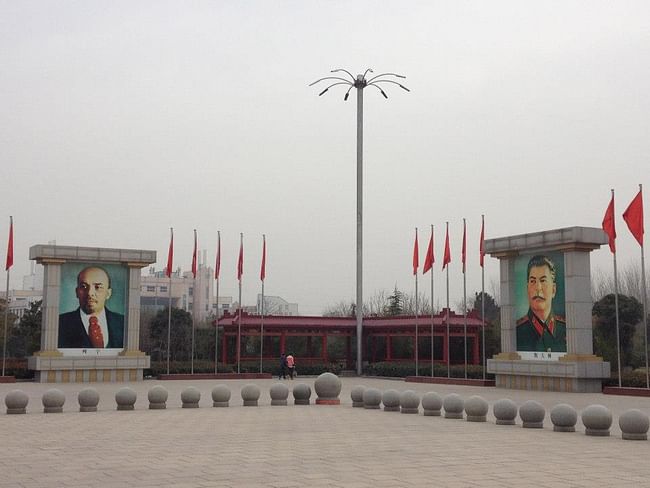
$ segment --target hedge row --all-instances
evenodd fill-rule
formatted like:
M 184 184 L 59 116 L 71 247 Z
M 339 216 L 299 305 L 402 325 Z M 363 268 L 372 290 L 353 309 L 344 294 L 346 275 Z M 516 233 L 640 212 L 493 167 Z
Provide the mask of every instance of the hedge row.
M 397 377 L 416 376 L 415 362 L 379 362 L 367 365 L 364 369 L 364 374 L 371 376 Z M 471 379 L 483 379 L 483 374 L 482 365 L 467 365 L 467 377 Z M 453 378 L 464 378 L 465 374 L 465 370 L 463 365 L 452 365 L 449 369 L 450 376 Z M 439 377 L 447 377 L 447 366 L 443 364 L 434 364 L 434 376 Z M 419 376 L 427 376 L 431 375 L 431 364 L 419 363 Z M 494 375 L 489 374 L 485 376 L 489 379 L 494 379 Z
M 638 388 L 646 388 L 647 384 L 646 374 L 642 371 L 637 371 L 635 372 L 624 372 L 621 378 L 623 387 Z M 618 373 L 613 373 L 610 379 L 603 379 L 603 386 L 611 386 L 618 387 Z
M 324 372 L 331 372 L 335 374 L 339 374 L 341 370 L 341 366 L 336 363 L 315 363 L 311 364 L 297 364 L 296 370 L 299 375 L 318 375 Z M 156 376 L 167 373 L 167 365 L 166 361 L 152 361 L 150 368 L 144 371 L 144 376 Z M 191 363 L 188 361 L 176 361 L 170 363 L 170 374 L 189 374 L 191 371 Z M 214 362 L 206 361 L 194 361 L 194 373 L 214 373 Z M 244 361 L 240 363 L 240 373 L 260 373 L 260 367 L 259 361 Z M 262 367 L 262 372 L 271 374 L 275 376 L 279 374 L 279 361 L 264 361 Z M 228 365 L 218 364 L 218 373 L 233 373 L 237 372 L 237 364 L 232 364 Z

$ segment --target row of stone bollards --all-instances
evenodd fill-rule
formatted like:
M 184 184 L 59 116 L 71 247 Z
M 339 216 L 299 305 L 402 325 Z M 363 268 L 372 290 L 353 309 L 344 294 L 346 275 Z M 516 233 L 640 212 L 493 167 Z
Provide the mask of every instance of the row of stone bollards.
M 415 391 L 407 390 L 402 392 L 392 389 L 382 392 L 375 388 L 369 388 L 359 385 L 350 390 L 353 407 L 362 407 L 366 409 L 380 409 L 382 403 L 386 412 L 401 412 L 407 414 L 418 414 L 421 403 L 424 416 L 443 416 L 449 419 L 465 419 L 471 422 L 486 422 L 489 409 L 488 401 L 479 396 L 472 396 L 464 400 L 460 395 L 453 393 L 442 397 L 434 392 L 425 393 L 421 399 Z M 515 425 L 518 414 L 524 428 L 542 428 L 546 413 L 544 406 L 533 400 L 526 401 L 519 407 L 511 399 L 501 399 L 494 403 L 493 410 L 497 425 Z M 602 405 L 594 404 L 587 407 L 581 412 L 581 420 L 585 428 L 585 434 L 592 436 L 609 436 L 612 423 L 612 414 L 608 408 Z M 647 435 L 650 425 L 650 418 L 638 409 L 631 409 L 624 412 L 619 418 L 619 426 L 622 432 L 622 438 L 626 440 L 647 440 Z M 573 406 L 563 403 L 554 406 L 550 413 L 550 418 L 556 432 L 574 432 L 579 414 Z
M 314 387 L 318 396 L 316 403 L 338 404 L 341 387 L 340 379 L 331 373 L 324 373 L 315 380 Z M 50 389 L 42 395 L 43 413 L 62 413 L 66 395 L 59 389 Z M 5 402 L 7 409 L 7 414 L 26 414 L 29 399 L 26 393 L 20 390 L 13 390 L 6 395 Z M 89 387 L 80 391 L 77 396 L 80 412 L 96 412 L 101 397 L 96 389 Z M 134 410 L 137 397 L 137 393 L 129 387 L 123 387 L 115 393 L 116 410 Z M 165 409 L 168 398 L 168 390 L 159 384 L 148 390 L 149 409 Z M 269 392 L 272 406 L 288 405 L 289 389 L 284 383 L 276 383 L 270 387 Z M 258 402 L 261 395 L 261 389 L 256 384 L 246 384 L 240 390 L 243 406 L 258 406 Z M 226 385 L 217 385 L 210 391 L 214 407 L 228 407 L 231 396 L 231 390 Z M 192 385 L 182 390 L 181 395 L 182 408 L 198 408 L 201 397 L 201 391 Z M 296 383 L 292 390 L 295 405 L 310 405 L 312 392 L 309 385 L 302 383 Z
M 6 414 L 26 414 L 29 400 L 27 394 L 21 390 L 13 390 L 5 396 Z M 66 399 L 65 395 L 60 389 L 51 389 L 42 394 L 43 413 L 61 413 Z M 89 387 L 80 391 L 77 396 L 80 412 L 96 412 L 101 397 L 95 388 Z M 129 387 L 122 387 L 115 394 L 116 410 L 134 410 L 137 397 L 137 393 Z M 160 385 L 156 385 L 149 390 L 147 394 L 150 409 L 165 409 L 169 394 L 166 388 Z M 231 390 L 226 385 L 217 385 L 210 391 L 214 407 L 228 407 L 231 396 Z M 191 386 L 182 390 L 181 395 L 182 408 L 199 408 L 201 393 L 198 388 Z M 256 384 L 249 384 L 242 387 L 241 394 L 244 406 L 257 406 L 262 391 Z M 286 385 L 278 383 L 270 388 L 271 405 L 288 405 L 289 390 Z M 300 382 L 293 387 L 294 404 L 299 405 L 310 405 L 311 387 Z

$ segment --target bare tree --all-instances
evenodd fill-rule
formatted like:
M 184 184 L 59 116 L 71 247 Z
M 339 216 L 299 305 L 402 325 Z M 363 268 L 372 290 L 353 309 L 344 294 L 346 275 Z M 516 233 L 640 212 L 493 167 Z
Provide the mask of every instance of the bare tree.
M 323 316 L 340 317 L 353 317 L 355 314 L 355 305 L 353 301 L 348 301 L 342 300 L 337 303 L 333 305 L 327 306 L 323 313 Z
M 618 283 L 619 293 L 623 295 L 631 296 L 642 302 L 642 275 L 640 265 L 631 263 L 619 268 L 618 276 Z M 592 301 L 597 302 L 605 296 L 614 293 L 615 287 L 613 269 L 603 270 L 597 267 L 592 274 L 591 287 Z M 648 289 L 648 283 L 646 283 L 646 292 Z

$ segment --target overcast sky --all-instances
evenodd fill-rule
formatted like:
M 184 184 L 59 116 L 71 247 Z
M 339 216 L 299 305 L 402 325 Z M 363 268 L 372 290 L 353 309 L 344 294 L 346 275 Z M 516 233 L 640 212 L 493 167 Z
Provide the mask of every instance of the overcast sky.
M 1 244 L 4 258 L 9 214 L 15 218 L 15 264 L 11 271 L 12 288 L 20 288 L 22 276 L 29 271 L 28 247 L 56 240 L 56 244 L 157 250 L 159 270 L 166 262 L 170 226 L 175 228 L 175 264 L 187 270 L 191 262 L 194 229 L 213 266 L 217 229 L 222 235 L 222 272 L 219 294 L 237 296 L 236 265 L 240 231 L 245 237 L 244 303 L 253 303 L 260 287 L 261 238 L 267 234 L 266 292 L 298 303 L 301 314 L 320 314 L 328 305 L 355 297 L 356 167 L 356 94 L 344 103 L 342 86 L 318 98 L 319 88 L 307 85 L 334 69 L 404 73 L 410 93 L 388 85 L 388 101 L 372 88 L 364 91 L 364 295 L 394 287 L 413 292 L 411 262 L 415 227 L 420 227 L 420 256 L 424 255 L 432 223 L 436 233 L 436 303 L 444 305 L 444 277 L 441 268 L 445 221 L 449 221 L 452 254 L 451 305 L 462 299 L 460 248 L 463 216 L 468 224 L 468 296 L 481 289 L 478 250 L 481 214 L 485 214 L 487 239 L 576 225 L 599 227 L 613 187 L 616 191 L 619 262 L 621 266 L 639 263 L 640 251 L 620 216 L 642 183 L 648 189 L 650 160 L 650 1 L 546 1 L 542 2 L 376 1 L 0 1 L 0 72 Z M 498 261 L 489 258 L 486 263 L 487 292 L 498 282 Z M 592 268 L 612 269 L 609 250 L 592 253 Z M 419 283 L 428 294 L 428 274 Z

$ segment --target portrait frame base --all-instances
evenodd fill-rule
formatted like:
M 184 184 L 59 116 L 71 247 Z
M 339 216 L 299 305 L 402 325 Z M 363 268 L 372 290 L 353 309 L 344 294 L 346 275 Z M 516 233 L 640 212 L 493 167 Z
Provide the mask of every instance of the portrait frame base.
M 493 358 L 487 360 L 487 368 L 488 372 L 495 375 L 496 388 L 503 388 L 538 391 L 551 391 L 581 393 L 602 393 L 602 379 L 610 377 L 610 364 L 595 356 L 591 356 L 574 360 L 575 356 L 566 359 L 562 358 L 557 361 L 502 359 Z
M 35 355 L 28 358 L 28 365 L 29 369 L 35 370 L 35 383 L 86 383 L 105 382 L 116 383 L 142 381 L 144 369 L 150 368 L 150 357 L 141 352 L 141 355 L 123 355 L 107 357 L 79 357 L 65 356 Z

